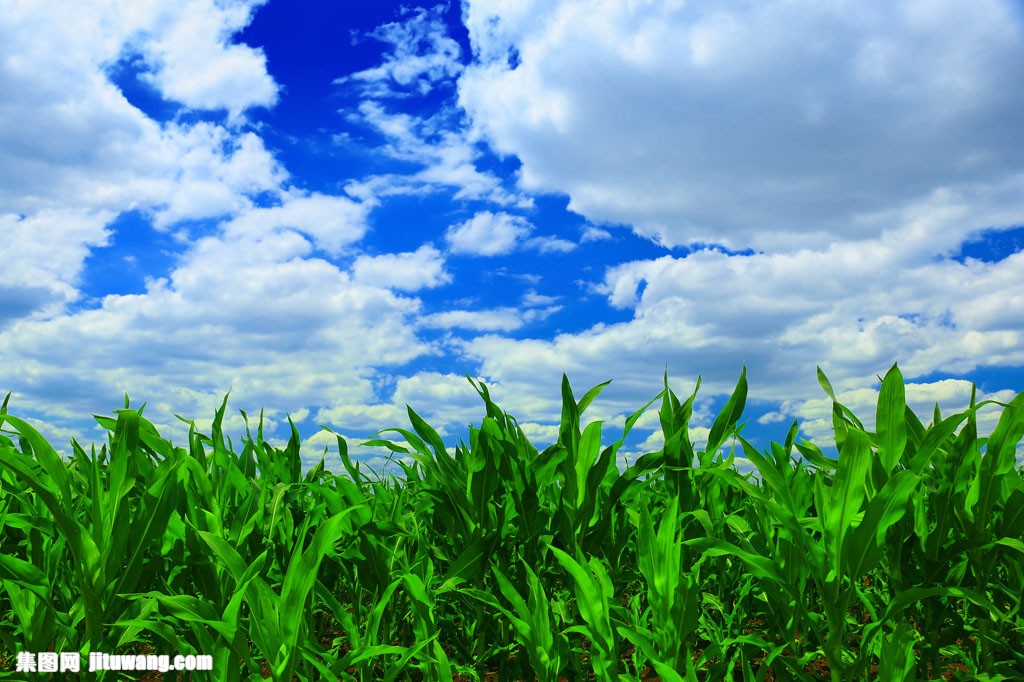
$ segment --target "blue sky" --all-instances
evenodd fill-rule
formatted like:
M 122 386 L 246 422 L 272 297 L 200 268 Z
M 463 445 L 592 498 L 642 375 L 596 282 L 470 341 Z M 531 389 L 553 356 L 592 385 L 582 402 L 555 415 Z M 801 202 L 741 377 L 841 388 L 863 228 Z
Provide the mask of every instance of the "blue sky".
M 555 439 L 563 371 L 578 392 L 614 380 L 587 414 L 606 423 L 606 441 L 618 438 L 625 418 L 660 391 L 664 370 L 682 397 L 703 377 L 692 424 L 698 446 L 745 365 L 750 385 L 745 435 L 764 448 L 798 420 L 803 438 L 830 445 L 830 403 L 816 383 L 815 366 L 822 366 L 844 402 L 872 426 L 879 376 L 897 361 L 908 384 L 908 401 L 927 422 L 936 400 L 946 413 L 965 407 L 974 381 L 981 397 L 1008 401 L 1024 383 L 1024 11 L 1012 0 L 822 3 L 809 0 L 701 3 L 550 0 L 437 2 L 234 0 L 72 2 L 55 14 L 48 2 L 15 2 L 0 23 L 0 392 L 12 392 L 10 412 L 31 419 L 57 447 L 106 440 L 90 414 L 110 414 L 128 393 L 164 435 L 183 445 L 187 429 L 176 413 L 204 428 L 230 389 L 228 432 L 242 434 L 241 410 L 265 413 L 272 442 L 284 443 L 289 413 L 298 425 L 309 464 L 332 442 L 321 423 L 359 443 L 380 428 L 405 425 L 409 403 L 452 442 L 483 414 L 466 374 L 480 377 L 540 448 Z M 654 410 L 638 423 L 627 457 L 660 447 Z M 354 447 L 354 453 L 380 465 L 379 452 Z

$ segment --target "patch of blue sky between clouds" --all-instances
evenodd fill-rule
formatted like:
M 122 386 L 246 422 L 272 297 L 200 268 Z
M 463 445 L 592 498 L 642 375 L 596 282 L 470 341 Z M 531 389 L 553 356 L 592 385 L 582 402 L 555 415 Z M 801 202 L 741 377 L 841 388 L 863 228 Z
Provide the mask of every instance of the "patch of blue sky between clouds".
M 1010 256 L 1024 251 L 1024 226 L 1014 227 L 1014 228 L 999 230 L 988 230 L 962 244 L 953 259 L 961 263 L 970 258 L 989 263 L 999 262 Z
M 106 245 L 92 249 L 86 260 L 80 286 L 81 298 L 68 308 L 69 313 L 98 306 L 105 295 L 144 294 L 150 281 L 168 277 L 178 260 L 191 247 L 188 241 L 169 232 L 155 230 L 152 226 L 152 218 L 142 211 L 125 211 L 106 227 L 111 234 Z M 208 220 L 204 230 L 198 231 L 194 225 L 190 233 L 197 237 L 214 229 Z
M 180 117 L 191 117 L 193 123 L 201 119 L 202 114 L 198 112 L 189 113 L 178 103 L 165 99 L 154 85 L 145 81 L 143 77 L 152 71 L 142 56 L 134 53 L 128 53 L 106 69 L 108 78 L 120 91 L 130 104 L 154 121 L 168 122 Z

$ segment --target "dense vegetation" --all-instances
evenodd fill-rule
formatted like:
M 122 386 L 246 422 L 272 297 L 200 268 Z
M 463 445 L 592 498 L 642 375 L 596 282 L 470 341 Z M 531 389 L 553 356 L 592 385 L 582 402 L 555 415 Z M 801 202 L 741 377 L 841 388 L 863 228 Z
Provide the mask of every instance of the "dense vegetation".
M 682 403 L 668 387 L 626 421 L 622 438 L 605 447 L 599 421 L 583 426 L 580 417 L 605 384 L 576 399 L 563 376 L 561 425 L 557 442 L 540 453 L 476 381 L 487 414 L 452 451 L 410 407 L 411 430 L 393 429 L 403 441 L 371 440 L 395 453 L 402 475 L 369 476 L 337 436 L 344 474 L 302 470 L 297 429 L 284 449 L 275 449 L 248 429 L 238 454 L 222 431 L 226 397 L 207 437 L 191 426 L 188 449 L 171 445 L 127 400 L 115 419 L 96 417 L 110 432 L 109 445 L 87 452 L 75 441 L 66 461 L 25 421 L 0 410 L 0 492 L 0 675 L 12 678 L 17 651 L 205 653 L 214 655 L 214 673 L 196 673 L 194 679 L 355 680 L 777 680 L 1024 679 L 1024 473 L 1015 458 L 1024 429 L 1024 392 L 1007 404 L 991 437 L 978 438 L 975 401 L 962 413 L 943 417 L 937 407 L 927 428 L 905 404 L 903 379 L 895 365 L 882 381 L 873 433 L 836 399 L 824 373 L 818 379 L 832 400 L 837 461 L 790 429 L 784 441 L 760 452 L 739 434 L 747 388 L 745 372 L 710 430 L 705 450 L 695 451 L 687 428 L 697 390 Z M 641 414 L 659 400 L 665 444 L 621 472 L 615 464 L 623 440 Z M 742 477 L 732 465 L 737 444 L 760 473 Z

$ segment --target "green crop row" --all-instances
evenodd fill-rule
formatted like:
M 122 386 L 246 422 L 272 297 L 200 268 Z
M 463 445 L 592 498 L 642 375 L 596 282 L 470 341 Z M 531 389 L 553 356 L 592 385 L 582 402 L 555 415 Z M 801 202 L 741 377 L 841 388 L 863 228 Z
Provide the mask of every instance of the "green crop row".
M 1015 458 L 1024 429 L 1024 392 L 1005 405 L 990 437 L 978 437 L 974 394 L 968 410 L 924 424 L 905 404 L 903 378 L 895 364 L 882 381 L 873 432 L 838 401 L 822 372 L 818 380 L 832 401 L 837 460 L 808 441 L 797 442 L 795 421 L 783 442 L 760 452 L 740 434 L 747 389 L 745 373 L 711 427 L 704 450 L 694 450 L 688 427 L 697 390 L 682 402 L 668 387 L 629 418 L 619 439 L 606 446 L 601 422 L 580 423 L 584 412 L 606 383 L 576 398 L 563 376 L 561 424 L 556 444 L 538 452 L 513 418 L 491 401 L 486 385 L 470 380 L 485 404 L 486 416 L 452 449 L 409 407 L 410 429 L 389 429 L 366 443 L 393 451 L 401 475 L 371 476 L 349 457 L 345 439 L 336 436 L 344 472 L 302 471 L 297 428 L 284 449 L 272 447 L 249 429 L 238 453 L 222 430 L 226 396 L 207 436 L 190 427 L 188 447 L 173 447 L 127 400 L 115 419 L 95 417 L 110 433 L 108 445 L 86 452 L 75 440 L 66 460 L 30 425 L 1 408 L 0 495 L 0 678 L 26 679 L 13 671 L 16 651 L 213 654 L 214 670 L 181 680 L 540 680 L 833 680 L 1024 680 L 1024 473 Z M 618 451 L 640 415 L 657 402 L 665 446 L 619 471 Z M 737 445 L 759 474 L 741 476 L 733 465 Z

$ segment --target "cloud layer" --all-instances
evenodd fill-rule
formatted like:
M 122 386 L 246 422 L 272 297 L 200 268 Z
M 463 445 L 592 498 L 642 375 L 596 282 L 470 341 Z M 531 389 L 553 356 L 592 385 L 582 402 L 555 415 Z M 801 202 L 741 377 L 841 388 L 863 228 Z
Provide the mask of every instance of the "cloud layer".
M 872 217 L 880 210 L 901 209 L 924 201 L 940 187 L 976 199 L 968 208 L 991 212 L 997 205 L 985 191 L 1014 177 L 1018 189 L 1024 154 L 1024 130 L 1017 114 L 1024 104 L 1024 39 L 1019 12 L 1007 1 L 859 3 L 774 2 L 748 3 L 593 3 L 575 0 L 510 4 L 496 0 L 474 0 L 467 5 L 466 20 L 478 61 L 460 79 L 460 99 L 478 130 L 497 150 L 521 159 L 520 185 L 524 190 L 561 192 L 571 196 L 570 207 L 593 220 L 633 225 L 642 234 L 670 245 L 709 241 L 733 248 L 786 249 L 827 245 L 833 238 L 874 238 L 887 228 Z M 1001 225 L 965 224 L 962 231 Z M 1011 207 L 1020 215 L 1020 196 Z
M 288 83 L 275 81 L 265 51 L 237 39 L 263 2 L 147 1 L 91 5 L 18 3 L 0 24 L 0 89 L 12 95 L 0 108 L 0 350 L 19 404 L 71 433 L 72 419 L 116 405 L 126 388 L 149 401 L 148 414 L 173 435 L 186 430 L 172 415 L 210 415 L 228 388 L 243 407 L 268 406 L 269 426 L 280 425 L 287 410 L 305 427 L 328 422 L 354 438 L 405 422 L 403 403 L 411 403 L 447 435 L 479 416 L 479 401 L 463 375 L 481 375 L 531 436 L 552 441 L 560 408 L 559 377 L 566 371 L 578 393 L 613 377 L 590 417 L 619 422 L 656 393 L 666 367 L 678 394 L 703 375 L 693 434 L 699 439 L 745 364 L 761 426 L 803 420 L 804 435 L 828 439 L 828 408 L 814 379 L 819 364 L 848 403 L 871 424 L 875 376 L 899 360 L 914 407 L 927 414 L 934 399 L 965 407 L 969 382 L 928 377 L 1024 367 L 1024 253 L 985 262 L 954 257 L 969 238 L 1024 224 L 1024 15 L 1008 0 L 901 2 L 622 3 L 575 0 L 467 0 L 463 13 L 469 48 L 461 47 L 444 7 L 405 11 L 360 38 L 384 49 L 371 68 L 338 66 L 337 93 L 347 104 L 321 127 L 337 144 L 318 169 L 331 179 L 318 184 L 283 162 L 287 122 L 263 123 L 259 117 L 289 95 Z M 89 258 L 127 236 L 115 220 L 132 213 L 176 244 L 165 272 L 151 272 L 138 292 L 110 290 L 84 301 Z M 637 424 L 644 437 L 658 425 L 652 414 Z M 1009 386 L 997 385 L 989 393 L 1006 400 Z M 654 435 L 633 450 L 659 447 Z

